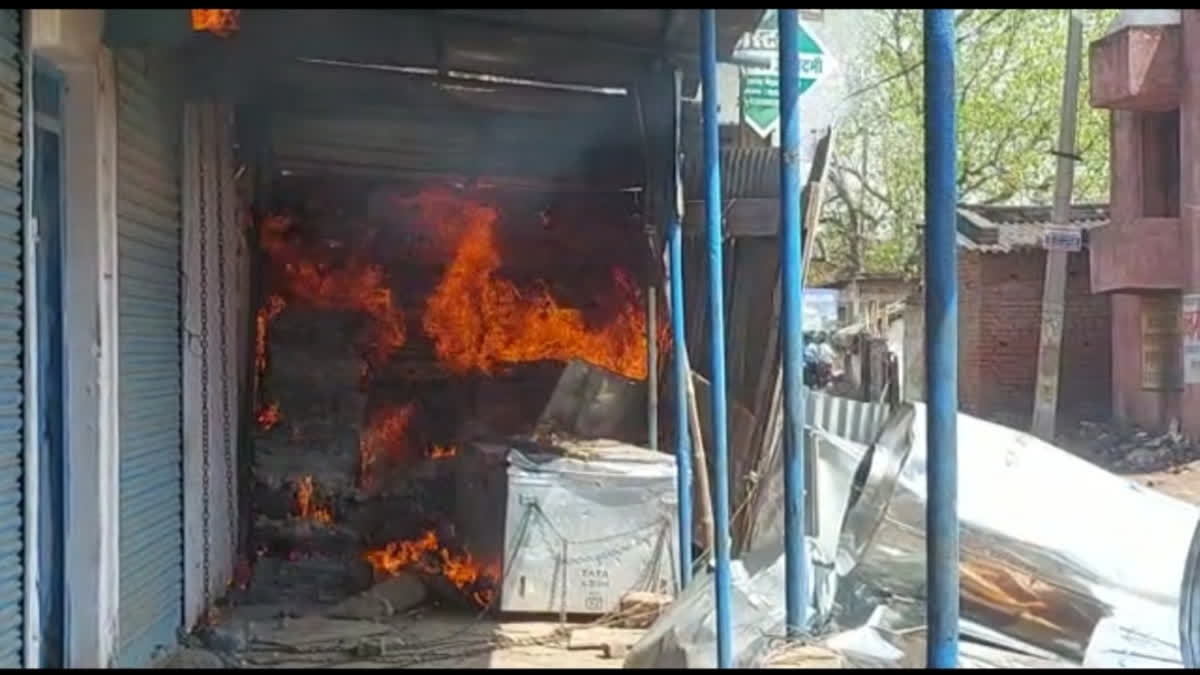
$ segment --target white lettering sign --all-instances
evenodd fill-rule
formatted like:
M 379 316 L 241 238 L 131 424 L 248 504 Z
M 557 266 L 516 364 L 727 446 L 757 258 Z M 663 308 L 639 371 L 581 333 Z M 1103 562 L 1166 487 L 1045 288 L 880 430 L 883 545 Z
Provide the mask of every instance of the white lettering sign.
M 1082 234 L 1080 228 L 1057 226 L 1046 227 L 1043 236 L 1043 245 L 1047 250 L 1056 251 L 1079 252 L 1082 248 Z
M 1200 384 L 1200 294 L 1185 294 L 1182 298 L 1182 331 L 1183 335 L 1182 344 L 1183 375 L 1185 385 Z

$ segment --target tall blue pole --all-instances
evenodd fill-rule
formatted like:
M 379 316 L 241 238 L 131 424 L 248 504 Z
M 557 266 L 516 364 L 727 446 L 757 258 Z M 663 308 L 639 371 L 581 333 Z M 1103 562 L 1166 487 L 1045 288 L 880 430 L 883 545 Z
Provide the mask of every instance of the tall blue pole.
M 711 409 L 715 478 L 714 493 L 715 587 L 717 654 L 717 668 L 732 668 L 732 649 L 730 591 L 730 526 L 726 393 L 725 338 L 723 298 L 723 269 L 722 192 L 721 187 L 718 120 L 717 116 L 718 94 L 716 66 L 716 30 L 715 9 L 700 10 L 701 28 L 700 52 L 702 92 L 706 231 L 709 257 L 709 304 L 711 360 Z
M 799 98 L 798 10 L 778 9 L 779 48 L 780 162 L 780 279 L 782 287 L 781 316 L 784 413 L 784 496 L 786 624 L 789 635 L 798 635 L 804 628 L 809 582 L 806 575 L 804 450 L 803 329 L 803 266 L 801 225 L 800 152 L 801 148 Z
M 927 426 L 927 665 L 932 668 L 955 668 L 958 662 L 959 586 L 959 546 L 957 504 L 957 319 L 956 220 L 956 123 L 954 10 L 924 10 L 925 183 L 926 373 L 929 391 Z
M 674 71 L 671 75 L 671 99 L 674 112 L 671 145 L 671 153 L 665 195 L 669 265 L 669 290 L 673 345 L 677 476 L 679 544 L 681 587 L 689 586 L 692 576 L 693 520 L 688 381 L 691 375 L 687 356 L 683 275 L 683 249 L 679 207 L 680 113 L 680 72 Z M 696 470 L 708 470 L 705 466 Z

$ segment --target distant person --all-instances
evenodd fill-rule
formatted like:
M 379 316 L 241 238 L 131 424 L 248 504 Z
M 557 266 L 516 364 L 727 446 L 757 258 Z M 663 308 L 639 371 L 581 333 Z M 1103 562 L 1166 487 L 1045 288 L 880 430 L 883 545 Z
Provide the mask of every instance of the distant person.
M 807 387 L 814 389 L 823 389 L 832 381 L 833 365 L 836 355 L 823 332 L 816 332 L 807 337 L 804 355 L 805 364 L 804 371 L 804 382 Z

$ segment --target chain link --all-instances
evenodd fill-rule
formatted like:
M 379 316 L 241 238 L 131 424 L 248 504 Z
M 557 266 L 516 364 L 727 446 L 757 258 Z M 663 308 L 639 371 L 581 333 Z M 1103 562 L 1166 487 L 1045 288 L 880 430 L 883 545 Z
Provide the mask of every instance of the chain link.
M 211 440 L 209 387 L 210 383 L 209 362 L 208 299 L 208 215 L 207 211 L 205 159 L 203 153 L 198 153 L 197 170 L 197 205 L 199 248 L 200 319 L 201 441 L 202 465 L 202 554 L 203 608 L 205 623 L 212 623 L 210 522 L 211 518 L 210 489 L 211 478 L 210 445 Z M 195 149 L 201 150 L 206 139 L 204 132 L 206 127 L 203 106 L 194 106 L 195 114 L 192 137 Z

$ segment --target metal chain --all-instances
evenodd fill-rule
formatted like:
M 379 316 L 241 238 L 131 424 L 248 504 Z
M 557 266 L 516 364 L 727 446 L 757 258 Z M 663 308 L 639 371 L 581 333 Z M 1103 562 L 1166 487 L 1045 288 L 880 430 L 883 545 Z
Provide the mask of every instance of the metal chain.
M 237 515 L 234 497 L 234 464 L 233 457 L 229 361 L 232 353 L 228 344 L 227 278 L 226 267 L 226 232 L 236 211 L 228 207 L 234 202 L 236 192 L 231 184 L 232 168 L 230 164 L 231 141 L 229 137 L 230 121 L 224 108 L 219 106 L 214 109 L 218 132 L 216 140 L 219 144 L 218 186 L 219 224 L 217 235 L 218 267 L 218 291 L 220 334 L 222 413 L 222 436 L 229 539 L 229 554 L 231 565 L 231 581 L 237 550 Z M 228 193 L 226 187 L 233 191 Z
M 203 617 L 206 623 L 212 618 L 210 520 L 211 516 L 210 495 L 211 469 L 209 449 L 210 445 L 209 356 L 208 309 L 208 257 L 207 226 L 208 221 L 206 197 L 205 163 L 203 153 L 198 153 L 197 170 L 197 212 L 199 224 L 199 242 L 200 325 L 201 432 L 202 474 L 202 545 Z M 192 130 L 193 149 L 202 150 L 205 138 L 204 112 L 202 106 L 194 106 L 195 115 Z

